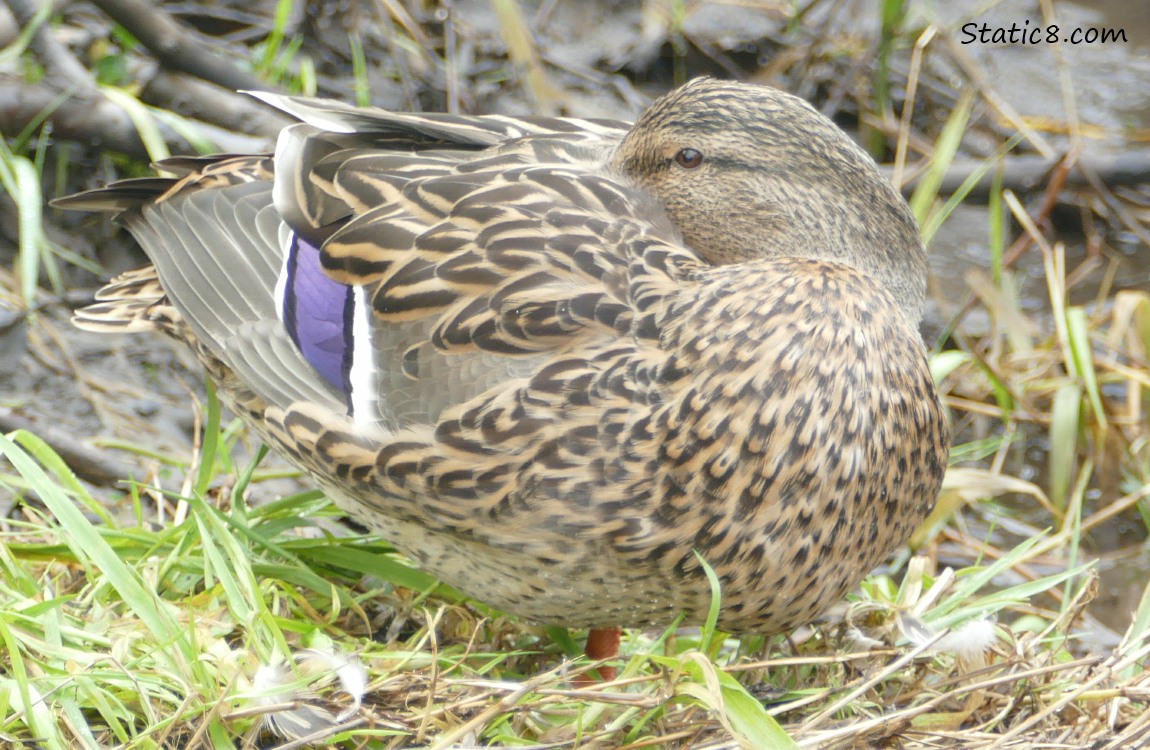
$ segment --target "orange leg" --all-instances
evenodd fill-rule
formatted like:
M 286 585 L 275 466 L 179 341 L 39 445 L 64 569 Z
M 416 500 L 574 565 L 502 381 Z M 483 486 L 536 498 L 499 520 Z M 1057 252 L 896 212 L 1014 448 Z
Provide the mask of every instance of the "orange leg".
M 589 631 L 585 648 L 585 655 L 592 660 L 599 660 L 611 658 L 617 656 L 621 638 L 621 630 L 617 628 L 597 628 Z M 617 677 L 617 669 L 613 666 L 602 666 L 597 670 L 599 677 L 602 681 L 611 681 Z M 585 673 L 575 680 L 576 687 L 582 687 L 594 684 L 594 680 L 591 676 L 592 673 Z

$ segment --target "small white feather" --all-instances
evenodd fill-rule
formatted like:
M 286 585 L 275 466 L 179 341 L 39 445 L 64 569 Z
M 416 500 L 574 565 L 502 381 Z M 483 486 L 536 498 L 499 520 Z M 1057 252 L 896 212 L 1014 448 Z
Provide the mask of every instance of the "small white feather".
M 348 720 L 360 710 L 368 683 L 368 672 L 356 656 L 313 649 L 305 649 L 293 654 L 294 670 L 284 662 L 260 666 L 253 679 L 254 703 L 268 710 L 263 719 L 265 727 L 276 735 L 295 740 L 320 736 Z
M 367 428 L 375 425 L 378 417 L 377 406 L 379 395 L 379 377 L 376 362 L 376 354 L 373 343 L 371 323 L 373 313 L 364 287 L 356 285 L 353 289 L 352 361 L 349 378 L 353 416 L 358 427 Z
M 943 637 L 934 647 L 936 651 L 954 653 L 959 659 L 970 661 L 982 658 L 991 648 L 998 639 L 996 624 L 990 617 L 970 621 L 957 628 Z
M 276 314 L 282 323 L 284 320 L 284 302 L 286 297 L 288 273 L 288 267 L 291 246 L 293 239 L 293 231 L 284 223 L 280 223 L 279 238 L 282 254 L 281 269 L 274 288 Z

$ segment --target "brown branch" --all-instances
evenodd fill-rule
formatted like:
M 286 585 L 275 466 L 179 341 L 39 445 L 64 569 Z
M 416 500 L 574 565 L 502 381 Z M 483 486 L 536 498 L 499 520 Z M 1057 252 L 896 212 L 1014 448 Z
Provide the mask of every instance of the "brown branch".
M 93 0 L 94 4 L 126 29 L 154 54 L 162 65 L 202 78 L 229 90 L 267 90 L 275 87 L 238 67 L 212 50 L 213 44 L 193 29 L 177 21 L 154 4 L 137 0 Z
M 16 136 L 31 124 L 43 121 L 50 123 L 54 137 L 84 143 L 124 153 L 141 160 L 147 160 L 149 156 L 134 123 L 126 112 L 102 96 L 86 97 L 79 94 L 66 95 L 44 84 L 30 85 L 22 82 L 0 79 L 0 135 Z M 267 149 L 266 139 L 238 134 L 200 124 L 203 134 L 222 151 L 237 153 L 259 152 Z M 194 146 L 162 122 L 158 125 L 170 152 L 188 154 L 196 152 Z
M 275 138 L 282 129 L 295 121 L 255 99 L 192 76 L 160 68 L 146 85 L 141 93 L 141 100 L 154 106 L 170 110 L 187 117 L 211 122 L 228 130 Z
M 57 78 L 86 95 L 96 95 L 96 87 L 87 70 L 56 38 L 50 31 L 50 26 L 46 22 L 36 30 L 31 42 L 31 47 L 45 67 L 48 77 Z M 44 4 L 36 0 L 5 0 L 19 28 L 25 28 L 32 23 Z
M 150 158 L 136 126 L 126 112 L 103 95 L 88 71 L 45 26 L 38 29 L 33 38 L 33 48 L 46 70 L 46 78 L 34 86 L 17 79 L 0 79 L 0 135 L 17 136 L 27 128 L 45 122 L 50 123 L 56 136 L 122 152 L 139 159 Z M 222 151 L 243 152 L 265 150 L 264 139 L 255 139 L 210 126 L 200 125 L 202 134 Z M 31 23 L 41 5 L 37 0 L 5 0 L 15 19 L 23 26 Z M 158 127 L 169 150 L 175 153 L 194 153 L 195 147 L 163 122 L 157 122 Z M 274 132 L 269 125 L 258 132 Z
M 17 21 L 15 16 L 6 5 L 0 5 L 0 47 L 6 47 L 15 41 L 25 23 Z M 57 14 L 69 5 L 73 0 L 52 0 L 51 4 L 53 8 L 52 13 Z
M 1121 155 L 1113 154 L 1085 153 L 1077 161 L 1076 165 L 1066 174 L 1065 185 L 1072 187 L 1085 187 L 1091 184 L 1089 175 L 1095 175 L 1100 181 L 1109 186 L 1150 183 L 1150 149 L 1124 151 Z M 1062 163 L 1062 159 L 1048 159 L 1035 155 L 1005 157 L 1003 164 L 1003 187 L 1021 193 L 1044 189 L 1046 180 L 1054 169 Z M 947 171 L 940 187 L 940 193 L 953 194 L 976 171 L 984 166 L 984 161 L 954 161 Z M 994 176 L 994 169 L 990 169 L 976 184 L 970 193 L 970 197 L 984 198 L 988 196 Z M 903 192 L 908 193 L 913 190 L 919 178 L 915 178 L 902 186 Z

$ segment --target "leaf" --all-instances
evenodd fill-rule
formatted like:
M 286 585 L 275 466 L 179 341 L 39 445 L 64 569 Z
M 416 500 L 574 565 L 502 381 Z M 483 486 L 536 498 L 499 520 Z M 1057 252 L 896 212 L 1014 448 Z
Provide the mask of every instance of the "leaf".
M 795 742 L 766 710 L 760 701 L 756 699 L 732 676 L 720 670 L 703 654 L 695 650 L 683 655 L 685 672 L 692 682 L 682 682 L 676 685 L 676 691 L 692 698 L 709 710 L 739 742 L 740 746 L 749 750 L 798 750 L 799 746 Z

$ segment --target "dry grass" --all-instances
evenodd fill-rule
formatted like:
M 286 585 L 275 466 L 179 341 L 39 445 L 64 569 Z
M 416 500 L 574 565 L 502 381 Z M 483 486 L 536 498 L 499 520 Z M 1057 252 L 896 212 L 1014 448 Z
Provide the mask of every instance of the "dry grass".
M 0 745 L 49 749 L 299 747 L 308 741 L 342 747 L 719 748 L 934 748 L 1128 748 L 1150 743 L 1150 593 L 1133 602 L 1129 629 L 1108 639 L 1095 614 L 1097 535 L 1118 525 L 1143 540 L 1150 517 L 1150 428 L 1145 411 L 1150 380 L 1150 296 L 1136 288 L 1120 289 L 1126 262 L 1106 249 L 1108 228 L 1148 237 L 1140 207 L 1101 184 L 1076 192 L 1083 253 L 1051 229 L 1050 216 L 1065 200 L 1065 171 L 1055 171 L 1034 206 L 999 183 L 986 196 L 990 263 L 936 301 L 944 319 L 932 365 L 953 415 L 958 446 L 938 510 L 888 569 L 871 575 L 841 610 L 783 640 L 731 639 L 709 628 L 626 634 L 618 681 L 575 690 L 571 678 L 589 669 L 568 633 L 536 628 L 468 601 L 431 580 L 374 537 L 331 534 L 335 512 L 322 496 L 304 490 L 258 506 L 247 499 L 283 474 L 242 458 L 242 430 L 207 402 L 195 451 L 151 456 L 166 466 L 162 492 L 157 478 L 96 496 L 44 442 L 25 430 L 0 437 L 0 486 L 20 502 L 0 538 Z M 756 75 L 819 95 L 854 116 L 895 165 L 896 179 L 919 179 L 912 203 L 932 237 L 983 173 L 992 173 L 1006 153 L 1055 154 L 1057 149 L 1009 106 L 943 29 L 918 24 L 889 8 L 881 45 L 806 26 L 802 11 L 786 21 L 799 30 Z M 469 73 L 462 54 L 472 42 L 462 24 L 421 24 L 419 3 L 380 3 L 377 20 L 390 30 L 385 51 L 352 44 L 355 93 L 368 94 L 369 62 L 385 54 L 405 92 L 437 87 L 449 109 L 467 108 L 466 92 L 491 89 L 492 72 Z M 3 300 L 34 312 L 42 297 L 40 268 L 60 293 L 58 265 L 74 260 L 44 238 L 35 173 L 45 169 L 45 150 L 22 138 L 0 161 L 0 179 L 19 209 L 21 277 L 4 276 Z M 531 32 L 551 5 L 527 15 L 517 2 L 501 2 L 498 16 L 508 51 L 503 79 L 522 81 L 537 106 L 560 106 L 572 79 L 601 85 L 606 73 L 561 67 Z M 696 3 L 646 8 L 646 38 L 667 41 L 673 71 L 687 72 L 699 53 L 721 67 L 736 62 L 689 24 Z M 257 58 L 261 73 L 310 91 L 325 80 L 285 30 L 281 11 Z M 939 194 L 945 174 L 965 157 L 969 134 L 992 134 L 1000 145 L 952 199 Z M 45 315 L 33 321 L 34 337 L 62 351 L 60 366 L 97 391 Z M 965 97 L 925 71 L 958 70 L 969 83 Z M 1046 294 L 1036 299 L 1019 290 L 1029 269 L 1040 269 Z M 1080 142 L 1083 128 L 1072 119 L 1063 125 L 1068 143 Z M 878 70 L 889 70 L 890 86 L 869 86 Z
M 1150 734 L 1144 704 L 1150 696 L 1147 629 L 1132 629 L 1111 653 L 1085 654 L 1073 635 L 1096 583 L 1086 563 L 1067 569 L 1057 552 L 1076 540 L 1069 531 L 1042 535 L 1010 549 L 982 548 L 983 563 L 954 571 L 920 555 L 907 560 L 902 577 L 871 576 L 844 614 L 781 643 L 733 639 L 706 630 L 628 634 L 619 680 L 576 691 L 570 679 L 592 666 L 566 657 L 548 634 L 443 592 L 417 594 L 392 582 L 436 588 L 374 538 L 317 535 L 315 526 L 332 510 L 314 493 L 301 493 L 255 509 L 243 504 L 244 480 L 208 493 L 208 499 L 160 496 L 141 488 L 140 516 L 121 521 L 109 516 L 32 435 L 18 434 L 0 446 L 48 511 L 26 505 L 3 539 L 0 639 L 12 662 L 0 686 L 7 717 L 0 735 L 12 744 L 38 738 L 44 747 L 230 747 L 242 738 L 269 747 L 294 747 L 306 737 L 346 747 L 867 747 L 899 739 L 902 747 L 927 747 L 961 738 L 964 747 L 1130 747 Z M 326 654 L 351 654 L 366 669 L 362 702 L 352 686 L 331 681 L 341 664 L 319 658 L 273 682 L 259 676 L 261 666 L 277 665 L 305 647 Z M 987 472 L 959 472 L 947 492 L 994 488 Z M 979 540 L 951 528 L 929 542 L 979 547 Z M 267 717 L 289 738 L 274 740 Z

